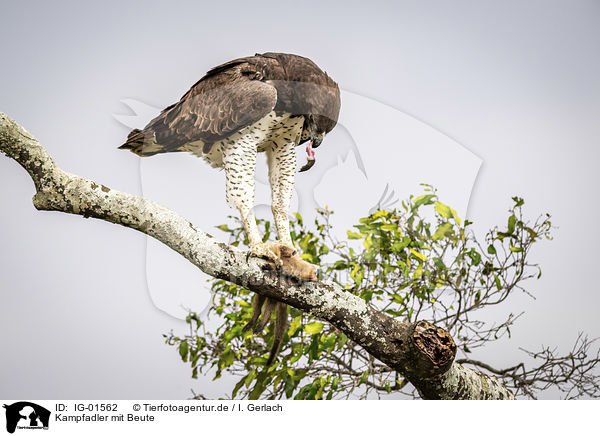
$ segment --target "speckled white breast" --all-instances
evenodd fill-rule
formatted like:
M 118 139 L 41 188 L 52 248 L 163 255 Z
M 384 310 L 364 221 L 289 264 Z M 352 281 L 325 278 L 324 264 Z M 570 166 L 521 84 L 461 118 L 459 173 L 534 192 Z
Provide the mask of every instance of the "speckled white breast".
M 260 120 L 222 140 L 213 144 L 209 153 L 202 153 L 204 142 L 198 141 L 186 144 L 183 149 L 205 159 L 212 167 L 223 167 L 223 150 L 225 145 L 241 142 L 254 144 L 259 152 L 264 151 L 269 148 L 275 147 L 293 142 L 298 143 L 304 122 L 304 117 L 300 116 L 293 117 L 288 113 L 278 115 L 273 111 Z

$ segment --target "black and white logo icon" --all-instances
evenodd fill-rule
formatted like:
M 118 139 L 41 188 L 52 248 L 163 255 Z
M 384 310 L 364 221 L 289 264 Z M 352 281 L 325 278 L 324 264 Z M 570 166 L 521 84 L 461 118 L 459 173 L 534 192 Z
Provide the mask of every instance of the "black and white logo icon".
M 6 428 L 9 433 L 14 433 L 16 429 L 48 429 L 49 421 L 51 412 L 43 407 L 31 402 L 22 401 L 7 405 L 2 406 L 6 409 Z

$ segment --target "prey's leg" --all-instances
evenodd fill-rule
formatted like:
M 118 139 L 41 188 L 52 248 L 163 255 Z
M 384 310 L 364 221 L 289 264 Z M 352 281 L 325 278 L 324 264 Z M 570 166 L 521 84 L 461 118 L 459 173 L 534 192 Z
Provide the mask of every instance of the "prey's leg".
M 265 301 L 266 297 L 259 294 L 255 294 L 253 304 L 253 314 L 251 320 L 244 327 L 241 331 L 245 332 L 251 329 L 256 323 L 261 313 L 262 307 Z
M 278 303 L 276 309 L 276 313 L 275 330 L 273 334 L 273 343 L 271 348 L 269 357 L 266 363 L 266 366 L 269 367 L 273 362 L 278 353 L 282 343 L 284 335 L 287 330 L 287 305 L 282 303 Z
M 267 298 L 265 303 L 264 308 L 260 322 L 256 326 L 253 331 L 256 334 L 262 332 L 268 323 L 273 312 L 278 303 L 277 300 L 271 299 L 272 298 Z

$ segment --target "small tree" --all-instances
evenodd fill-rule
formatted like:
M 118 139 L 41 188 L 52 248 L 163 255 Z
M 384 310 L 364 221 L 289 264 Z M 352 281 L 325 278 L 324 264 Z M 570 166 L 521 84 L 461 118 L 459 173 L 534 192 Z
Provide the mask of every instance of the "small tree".
M 529 223 L 523 216 L 523 199 L 514 197 L 505 225 L 489 230 L 481 241 L 477 239 L 468 221 L 462 222 L 454 210 L 439 201 L 434 189 L 425 184 L 425 194 L 403 202 L 400 210 L 379 210 L 365 217 L 347 233 L 348 240 L 340 241 L 333 237 L 329 209 L 320 210 L 312 228 L 307 227 L 299 214 L 292 223 L 292 235 L 305 260 L 321 266 L 319 279 L 333 281 L 389 315 L 410 322 L 424 319 L 449 332 L 464 355 L 508 335 L 521 312 L 492 323 L 482 320 L 485 309 L 505 302 L 512 295 L 520 291 L 531 295 L 524 287 L 527 281 L 541 278 L 541 267 L 528 259 L 534 243 L 551 238 L 552 225 L 548 213 Z M 167 343 L 176 347 L 184 361 L 190 363 L 193 377 L 215 371 L 215 379 L 225 372 L 239 378 L 231 394 L 231 398 L 310 399 L 380 396 L 396 392 L 415 398 L 417 392 L 402 375 L 374 358 L 335 327 L 319 321 L 302 311 L 292 308 L 289 327 L 277 362 L 269 368 L 264 368 L 272 335 L 272 325 L 259 337 L 241 331 L 251 316 L 250 291 L 224 280 L 212 280 L 212 303 L 205 321 L 192 311 L 186 318 L 191 332 L 185 336 L 165 335 Z M 571 352 L 566 355 L 558 355 L 549 347 L 536 352 L 522 350 L 537 362 L 532 366 L 520 361 L 508 368 L 496 369 L 487 363 L 467 358 L 456 360 L 495 375 L 518 396 L 536 398 L 537 393 L 553 386 L 559 389 L 565 398 L 598 397 L 600 378 L 592 373 L 600 359 L 599 353 L 589 358 L 592 341 L 580 333 Z M 233 227 L 223 225 L 218 227 L 230 235 L 232 245 L 248 244 L 241 223 L 235 219 Z M 265 242 L 270 236 L 270 222 L 261 221 Z

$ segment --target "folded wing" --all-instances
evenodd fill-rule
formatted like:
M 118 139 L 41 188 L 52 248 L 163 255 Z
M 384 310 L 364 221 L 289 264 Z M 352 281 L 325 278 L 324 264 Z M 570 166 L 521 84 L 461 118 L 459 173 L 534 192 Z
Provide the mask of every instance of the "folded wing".
M 166 108 L 142 130 L 135 130 L 130 133 L 126 142 L 119 148 L 130 149 L 135 153 L 144 156 L 168 152 L 179 151 L 187 143 L 199 141 L 204 142 L 204 150 L 208 151 L 213 143 L 223 139 L 261 119 L 273 110 L 277 103 L 277 90 L 271 85 L 256 79 L 245 63 L 223 65 L 220 69 L 213 69 L 186 93 L 179 102 Z

